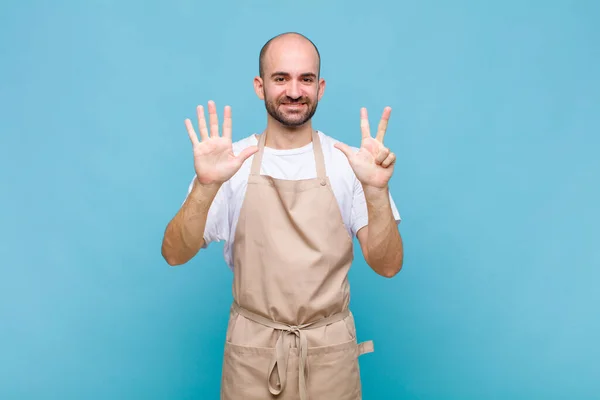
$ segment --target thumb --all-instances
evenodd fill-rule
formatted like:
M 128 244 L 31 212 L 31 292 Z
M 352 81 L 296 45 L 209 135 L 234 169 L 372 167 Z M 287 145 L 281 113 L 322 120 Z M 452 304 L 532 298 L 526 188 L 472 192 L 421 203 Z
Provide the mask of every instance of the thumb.
M 354 154 L 352 149 L 347 145 L 346 144 L 341 142 L 338 142 L 333 146 L 343 152 L 349 160 L 353 157 Z
M 258 147 L 256 146 L 249 146 L 240 152 L 236 158 L 237 158 L 240 163 L 242 163 L 247 159 L 258 151 Z

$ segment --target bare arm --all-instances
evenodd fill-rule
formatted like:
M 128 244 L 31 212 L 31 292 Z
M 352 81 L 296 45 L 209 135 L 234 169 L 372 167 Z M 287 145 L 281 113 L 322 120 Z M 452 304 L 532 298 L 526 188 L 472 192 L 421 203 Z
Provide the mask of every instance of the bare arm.
M 204 244 L 203 237 L 209 209 L 221 185 L 220 184 L 204 185 L 200 184 L 196 178 L 192 189 L 187 199 L 173 219 L 169 223 L 166 228 L 162 244 L 162 255 L 169 265 L 173 266 L 187 263 L 190 260 L 197 254 Z
M 393 173 L 396 157 L 383 143 L 391 111 L 391 107 L 385 107 L 375 138 L 371 136 L 366 108 L 361 108 L 361 129 L 362 135 L 361 146 L 356 153 L 346 144 L 339 142 L 334 146 L 345 154 L 357 178 L 362 185 L 367 206 L 368 218 L 368 225 L 357 232 L 357 236 L 365 259 L 371 268 L 377 273 L 386 277 L 393 277 L 401 270 L 403 262 L 403 243 L 392 210 L 390 202 L 388 183 Z
M 198 122 L 200 134 L 199 140 L 190 120 L 186 118 L 185 123 L 193 149 L 194 165 L 196 176 L 191 192 L 181 208 L 167 226 L 164 235 L 161 252 L 163 256 L 169 265 L 180 265 L 186 263 L 197 254 L 204 244 L 204 232 L 210 207 L 223 183 L 230 179 L 240 168 L 244 161 L 257 151 L 257 146 L 251 146 L 241 151 L 238 155 L 234 154 L 231 141 L 232 133 L 232 127 L 231 108 L 227 105 L 224 110 L 224 116 L 222 136 L 219 135 L 218 118 L 214 101 L 209 101 L 208 105 L 210 128 L 210 134 L 204 115 L 204 110 L 202 106 L 197 106 Z
M 367 205 L 369 224 L 358 231 L 357 236 L 365 259 L 369 266 L 377 273 L 382 276 L 390 278 L 394 276 L 401 270 L 403 262 L 403 242 L 394 217 L 392 211 L 389 196 L 389 192 L 387 188 L 381 189 L 364 187 L 364 191 Z

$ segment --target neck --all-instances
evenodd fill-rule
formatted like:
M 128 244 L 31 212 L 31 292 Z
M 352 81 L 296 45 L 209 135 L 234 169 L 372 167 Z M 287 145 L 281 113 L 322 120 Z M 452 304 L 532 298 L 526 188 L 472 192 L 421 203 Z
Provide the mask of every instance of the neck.
M 265 146 L 276 149 L 292 149 L 302 147 L 312 142 L 312 134 L 313 130 L 311 122 L 309 120 L 303 125 L 296 127 L 290 127 L 284 126 L 279 122 L 269 118 L 265 132 L 267 136 L 266 139 Z

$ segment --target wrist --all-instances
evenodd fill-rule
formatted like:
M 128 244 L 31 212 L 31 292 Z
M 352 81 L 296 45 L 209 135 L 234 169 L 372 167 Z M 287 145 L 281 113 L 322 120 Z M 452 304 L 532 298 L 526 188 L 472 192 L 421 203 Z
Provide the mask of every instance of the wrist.
M 223 184 L 218 182 L 210 183 L 202 183 L 196 178 L 194 182 L 194 186 L 193 186 L 191 195 L 194 199 L 199 200 L 204 200 L 208 199 L 212 201 L 212 200 L 220 189 Z
M 377 187 L 373 186 L 363 185 L 363 190 L 368 209 L 371 211 L 378 210 L 382 210 L 387 208 L 390 206 L 389 195 L 389 190 L 387 184 L 383 187 Z
M 387 184 L 381 187 L 362 184 L 363 190 L 365 196 L 376 196 L 374 197 L 386 195 L 386 197 L 389 193 L 389 188 Z

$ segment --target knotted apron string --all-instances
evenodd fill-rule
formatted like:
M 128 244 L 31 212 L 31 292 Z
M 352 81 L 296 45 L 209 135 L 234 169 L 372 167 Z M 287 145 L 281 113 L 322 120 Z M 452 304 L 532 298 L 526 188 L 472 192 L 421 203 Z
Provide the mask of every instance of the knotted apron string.
M 236 312 L 248 319 L 267 327 L 281 331 L 275 345 L 275 351 L 271 361 L 267 379 L 270 393 L 274 395 L 278 395 L 284 390 L 287 378 L 287 367 L 290 349 L 290 343 L 284 339 L 284 334 L 293 335 L 299 338 L 299 382 L 300 400 L 308 400 L 306 381 L 306 375 L 308 348 L 308 342 L 304 330 L 322 327 L 342 320 L 350 314 L 348 309 L 328 317 L 313 322 L 295 326 L 273 321 L 249 311 L 234 303 L 233 308 Z M 273 386 L 271 378 L 275 374 L 275 383 Z

